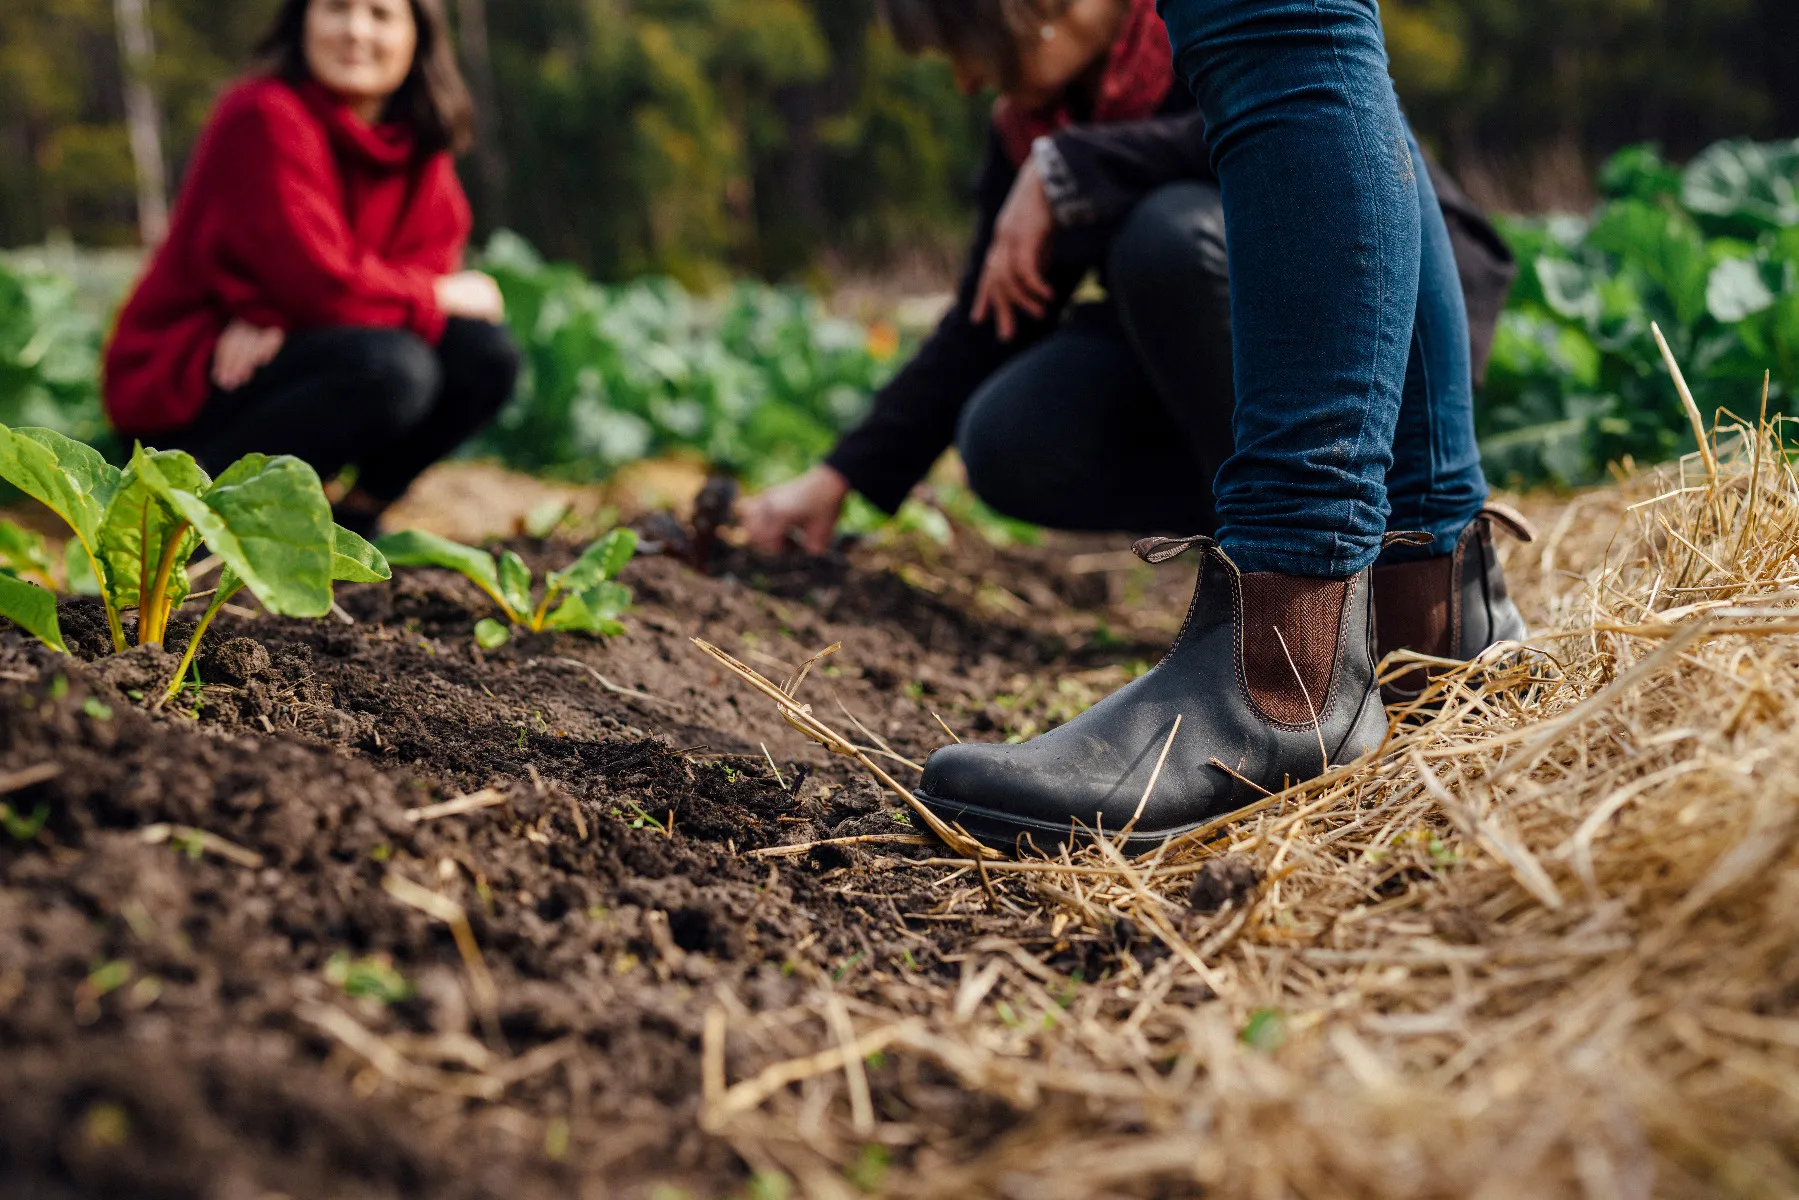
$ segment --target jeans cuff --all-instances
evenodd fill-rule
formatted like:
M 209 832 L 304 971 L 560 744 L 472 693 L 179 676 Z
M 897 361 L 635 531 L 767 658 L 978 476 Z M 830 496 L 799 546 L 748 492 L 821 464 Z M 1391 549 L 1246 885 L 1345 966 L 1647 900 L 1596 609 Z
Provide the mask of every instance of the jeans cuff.
M 1462 535 L 1479 515 L 1481 505 L 1485 503 L 1485 496 L 1472 509 L 1449 516 L 1441 516 L 1433 519 L 1403 518 L 1395 517 L 1389 523 L 1389 531 L 1419 531 L 1431 534 L 1434 540 L 1425 546 L 1397 545 L 1382 551 L 1378 559 L 1378 566 L 1426 560 L 1451 554 Z
M 1221 540 L 1221 547 L 1242 573 L 1273 573 L 1311 578 L 1342 579 L 1355 575 L 1374 562 L 1380 551 L 1378 539 L 1363 547 L 1329 535 L 1284 539 L 1280 544 L 1260 539 L 1246 539 L 1227 534 Z

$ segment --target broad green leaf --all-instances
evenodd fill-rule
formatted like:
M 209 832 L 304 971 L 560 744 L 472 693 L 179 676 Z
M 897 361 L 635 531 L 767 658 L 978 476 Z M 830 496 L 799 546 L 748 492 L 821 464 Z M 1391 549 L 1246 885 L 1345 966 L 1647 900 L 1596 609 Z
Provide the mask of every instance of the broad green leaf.
M 629 608 L 632 598 L 631 589 L 613 582 L 603 582 L 588 591 L 571 596 L 552 613 L 544 625 L 549 630 L 589 633 L 604 636 L 616 636 L 625 632 L 625 627 L 617 618 Z
M 509 550 L 502 553 L 498 563 L 498 579 L 502 598 L 507 606 L 520 615 L 530 614 L 533 606 L 531 593 L 533 578 L 530 569 L 516 553 Z
M 99 536 L 106 509 L 120 485 L 121 473 L 91 448 L 45 428 L 9 429 L 0 425 L 0 478 L 52 510 L 69 525 L 79 542 L 98 560 Z
M 629 587 L 607 580 L 580 594 L 590 612 L 601 618 L 611 618 L 621 616 L 632 606 L 633 594 Z
M 145 461 L 153 462 L 160 480 L 172 487 L 201 495 L 212 482 L 191 455 L 178 451 L 154 452 L 138 446 L 121 479 L 120 485 L 107 509 L 100 531 L 100 555 L 115 605 L 124 608 L 140 604 L 140 580 L 155 570 L 168 544 L 168 537 L 180 526 L 188 524 L 175 551 L 176 568 L 171 575 L 168 596 L 177 604 L 190 590 L 185 565 L 200 544 L 200 534 L 160 496 L 141 468 Z
M 1689 210 L 1730 222 L 1734 227 L 1749 230 L 1774 229 L 1799 225 L 1799 141 L 1758 144 L 1747 141 L 1725 141 L 1709 147 L 1691 162 L 1684 173 L 1681 198 Z
M 11 620 L 21 628 L 37 637 L 52 649 L 67 654 L 68 649 L 61 635 L 55 594 L 48 590 L 0 573 L 0 616 Z
M 485 618 L 476 623 L 474 632 L 477 643 L 482 649 L 491 651 L 507 644 L 511 639 L 510 629 L 505 625 L 490 618 Z
M 236 486 L 263 472 L 271 460 L 271 455 L 253 452 L 241 458 L 226 468 L 217 479 L 213 480 L 211 486 L 216 487 Z
M 340 526 L 333 526 L 332 577 L 334 581 L 357 583 L 375 583 L 390 580 L 393 574 L 387 560 L 375 547 L 355 533 Z
M 1623 148 L 1602 166 L 1599 176 L 1600 191 L 1609 198 L 1632 198 L 1654 202 L 1666 196 L 1678 196 L 1682 185 L 1682 172 L 1663 158 L 1658 148 L 1651 143 Z
M 1535 269 L 1545 303 L 1557 315 L 1592 326 L 1597 323 L 1602 311 L 1602 302 L 1594 273 L 1576 262 L 1546 257 L 1538 260 Z
M 549 576 L 549 585 L 554 591 L 586 592 L 597 584 L 614 578 L 635 555 L 638 541 L 636 531 L 619 527 L 589 547 L 577 561 L 568 568 Z
M 46 584 L 52 581 L 53 562 L 45 539 L 42 534 L 21 527 L 9 520 L 0 519 L 0 570 L 21 576 L 30 574 L 39 576 Z
M 1707 290 L 1707 307 L 1714 319 L 1727 324 L 1733 324 L 1765 310 L 1775 303 L 1776 297 L 1763 280 L 1757 263 L 1745 258 L 1729 258 L 1717 264 L 1710 274 Z
M 267 459 L 258 470 L 228 471 L 202 498 L 172 485 L 151 461 L 138 464 L 140 471 L 162 499 L 193 524 L 213 552 L 220 555 L 269 612 L 292 617 L 321 617 L 330 611 L 333 531 L 330 507 L 314 469 L 298 459 L 286 456 Z
M 1681 325 L 1691 327 L 1705 316 L 1706 287 L 1711 266 L 1703 236 L 1691 216 L 1634 200 L 1611 203 L 1603 210 L 1589 232 L 1589 244 L 1618 259 L 1626 271 L 1637 269 L 1662 290 Z
M 504 604 L 494 557 L 485 552 L 436 535 L 416 530 L 407 530 L 385 535 L 374 544 L 393 567 L 436 567 L 455 571 L 465 576 L 498 602 Z M 511 616 L 529 615 L 513 612 Z

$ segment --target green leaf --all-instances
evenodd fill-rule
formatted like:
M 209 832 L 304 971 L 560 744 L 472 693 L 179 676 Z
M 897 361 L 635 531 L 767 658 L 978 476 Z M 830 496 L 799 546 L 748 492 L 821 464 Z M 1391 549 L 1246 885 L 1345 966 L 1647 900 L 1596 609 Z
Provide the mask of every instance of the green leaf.
M 632 600 L 631 589 L 614 582 L 603 582 L 585 592 L 571 596 L 546 619 L 544 629 L 586 633 L 604 636 L 616 636 L 625 632 L 625 627 L 617 618 L 627 611 Z
M 8 571 L 16 575 L 36 574 L 48 584 L 52 579 L 53 562 L 43 535 L 23 528 L 9 520 L 0 519 L 0 571 Z
M 477 622 L 474 632 L 477 644 L 484 650 L 492 651 L 506 645 L 511 639 L 511 632 L 508 626 L 489 618 L 485 618 Z
M 271 455 L 253 452 L 241 458 L 226 468 L 217 479 L 212 481 L 211 486 L 216 487 L 236 486 L 245 482 L 264 471 L 271 460 Z
M 405 530 L 386 535 L 375 543 L 392 567 L 437 567 L 459 572 L 504 606 L 496 564 L 490 554 L 436 535 L 417 530 Z M 508 616 L 516 618 L 526 615 L 509 611 Z
M 0 617 L 7 618 L 54 650 L 67 654 L 68 648 L 62 637 L 57 611 L 57 600 L 54 592 L 0 573 Z
M 152 462 L 162 484 L 199 495 L 213 482 L 190 455 L 179 451 L 157 452 L 138 447 L 122 476 L 119 487 L 107 509 L 100 530 L 100 556 L 116 607 L 125 608 L 143 603 L 139 591 L 140 580 L 160 563 L 169 535 L 187 520 L 160 496 L 143 469 L 144 462 Z M 184 565 L 201 543 L 199 533 L 191 529 L 183 532 L 169 586 L 168 598 L 178 604 L 190 588 Z
M 45 428 L 9 429 L 0 425 L 0 478 L 42 503 L 64 520 L 97 563 L 99 559 L 99 535 L 106 510 L 120 485 L 121 473 L 91 448 Z
M 350 530 L 333 525 L 332 580 L 353 583 L 368 583 L 385 582 L 392 578 L 391 568 L 385 557 L 370 543 Z
M 153 463 L 138 463 L 139 469 L 164 501 L 194 524 L 208 546 L 220 555 L 267 610 L 278 615 L 309 618 L 328 614 L 332 605 L 333 529 L 330 508 L 315 470 L 297 458 L 282 456 L 226 472 L 202 498 L 173 486 Z
M 1535 268 L 1545 302 L 1555 314 L 1591 326 L 1598 322 L 1603 306 L 1595 274 L 1576 262 L 1545 257 L 1538 260 Z
M 507 549 L 500 557 L 498 564 L 498 581 L 502 597 L 506 605 L 515 613 L 522 615 L 532 612 L 532 591 L 533 577 L 528 565 L 515 553 Z
M 34 839 L 47 823 L 51 810 L 47 804 L 39 803 L 28 818 L 15 813 L 6 803 L 0 803 L 0 826 L 14 841 L 23 842 Z
M 551 574 L 548 581 L 553 591 L 585 592 L 598 584 L 615 578 L 636 554 L 638 537 L 634 529 L 620 528 L 614 530 L 588 548 L 578 560 L 567 569 Z
M 1687 209 L 1728 222 L 1734 228 L 1755 232 L 1799 225 L 1799 141 L 1761 144 L 1740 140 L 1716 143 L 1694 158 L 1684 173 L 1681 196 Z
M 1618 259 L 1625 271 L 1639 271 L 1661 289 L 1680 324 L 1690 328 L 1706 315 L 1705 294 L 1710 268 L 1705 241 L 1694 220 L 1686 214 L 1633 200 L 1612 203 L 1603 210 L 1589 232 L 1590 245 Z
M 1287 1024 L 1285 1014 L 1278 1009 L 1262 1008 L 1254 1011 L 1239 1034 L 1240 1040 L 1248 1046 L 1266 1053 L 1273 1053 L 1286 1040 Z
M 1776 298 L 1764 281 L 1756 263 L 1746 258 L 1730 258 L 1716 264 L 1709 276 L 1706 298 L 1708 310 L 1715 320 L 1728 324 L 1733 324 L 1772 307 Z
M 1654 201 L 1666 196 L 1678 196 L 1682 185 L 1682 173 L 1662 157 L 1659 148 L 1651 143 L 1623 148 L 1602 166 L 1599 176 L 1600 191 L 1608 198 L 1631 198 Z

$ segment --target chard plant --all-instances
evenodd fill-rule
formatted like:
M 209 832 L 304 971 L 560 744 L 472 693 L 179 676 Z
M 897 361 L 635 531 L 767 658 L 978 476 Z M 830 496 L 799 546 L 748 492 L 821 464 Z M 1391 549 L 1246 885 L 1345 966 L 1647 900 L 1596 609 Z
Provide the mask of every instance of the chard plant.
M 223 561 L 220 577 L 204 615 L 188 643 L 163 701 L 176 695 L 206 631 L 228 600 L 247 588 L 271 614 L 304 618 L 320 618 L 332 610 L 334 582 L 378 582 L 392 577 L 385 560 L 368 542 L 336 525 L 316 471 L 295 457 L 251 454 L 212 479 L 186 452 L 137 449 L 122 471 L 87 446 L 47 429 L 0 427 L 0 477 L 55 512 L 74 534 L 68 556 L 71 580 L 91 583 L 102 601 L 115 653 L 129 648 L 122 614 L 136 610 L 136 644 L 163 644 L 172 615 L 192 592 L 187 566 L 202 545 Z M 65 654 L 54 591 L 0 572 L 0 614 Z
M 635 555 L 638 539 L 634 530 L 619 527 L 592 544 L 569 568 L 548 574 L 541 595 L 534 594 L 534 576 L 525 562 L 512 550 L 497 555 L 417 530 L 400 531 L 380 539 L 376 546 L 393 567 L 435 567 L 455 571 L 472 581 L 500 607 L 507 621 L 484 619 L 475 626 L 476 641 L 485 649 L 495 649 L 509 641 L 514 627 L 536 632 L 565 631 L 615 637 L 626 628 L 619 619 L 633 602 L 630 588 L 616 582 L 616 576 Z

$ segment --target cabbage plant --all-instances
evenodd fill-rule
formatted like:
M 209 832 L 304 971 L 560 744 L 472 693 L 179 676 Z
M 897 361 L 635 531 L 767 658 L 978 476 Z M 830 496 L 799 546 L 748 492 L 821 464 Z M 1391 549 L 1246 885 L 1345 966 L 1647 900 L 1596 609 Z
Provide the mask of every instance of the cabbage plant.
M 174 697 L 209 625 L 232 596 L 247 588 L 271 614 L 303 618 L 323 617 L 333 608 L 333 582 L 376 582 L 392 577 L 384 558 L 367 541 L 336 525 L 317 473 L 299 458 L 251 454 L 212 479 L 186 452 L 137 449 L 122 471 L 91 448 L 48 429 L 0 427 L 0 477 L 53 511 L 69 526 L 74 540 L 68 557 L 97 583 L 115 653 L 129 648 L 122 614 L 136 610 L 136 644 L 163 644 L 172 615 L 192 592 L 187 566 L 202 545 L 224 562 L 205 614 L 192 635 L 164 699 Z M 54 593 L 15 576 L 0 573 L 0 614 L 65 654 Z

